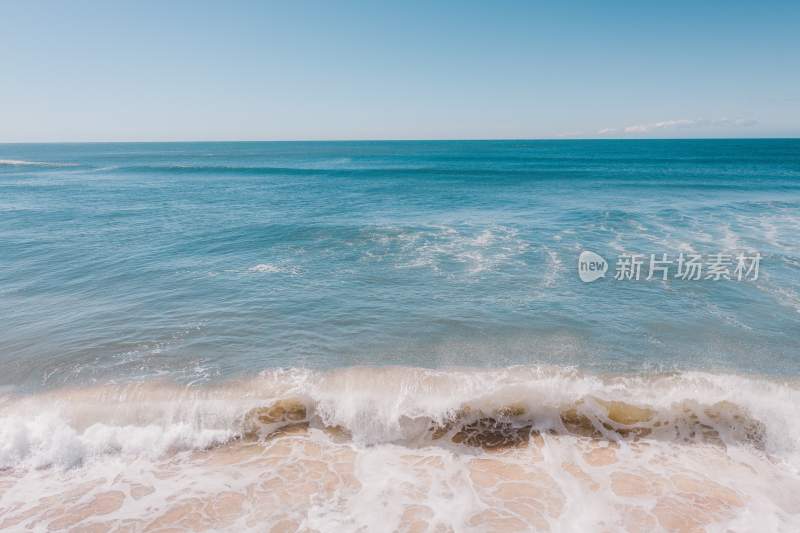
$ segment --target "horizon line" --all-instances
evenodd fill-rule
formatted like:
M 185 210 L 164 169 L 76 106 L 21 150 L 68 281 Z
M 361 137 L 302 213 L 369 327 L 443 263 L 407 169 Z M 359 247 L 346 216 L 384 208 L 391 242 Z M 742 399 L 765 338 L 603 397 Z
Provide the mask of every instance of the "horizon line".
M 365 139 L 361 138 L 301 139 L 253 139 L 169 140 L 92 140 L 70 141 L 0 141 L 0 145 L 9 145 L 68 144 L 164 144 L 173 143 L 177 144 L 200 143 L 327 143 L 362 142 L 513 142 L 556 141 L 688 141 L 711 140 L 796 140 L 800 139 L 799 135 L 794 137 L 778 136 L 746 137 L 560 137 L 474 138 L 387 138 Z

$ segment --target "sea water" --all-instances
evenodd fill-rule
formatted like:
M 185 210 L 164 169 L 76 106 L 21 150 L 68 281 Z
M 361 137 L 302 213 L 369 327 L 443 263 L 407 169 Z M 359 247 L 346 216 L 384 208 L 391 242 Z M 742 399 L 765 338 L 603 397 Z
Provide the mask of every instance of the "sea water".
M 800 522 L 800 248 L 800 140 L 761 140 L 178 143 L 0 145 L 0 468 L 0 528 L 130 528 L 457 531 L 544 529 L 566 531 L 607 530 L 798 530 Z M 579 278 L 578 257 L 589 250 L 608 262 L 606 275 L 588 284 Z M 680 257 L 700 256 L 706 269 L 698 280 L 676 276 Z M 614 279 L 621 257 L 642 257 L 641 277 Z M 707 277 L 710 260 L 721 254 L 730 260 L 729 279 Z M 647 279 L 650 257 L 672 260 L 668 274 Z M 758 271 L 736 278 L 736 258 L 758 259 Z

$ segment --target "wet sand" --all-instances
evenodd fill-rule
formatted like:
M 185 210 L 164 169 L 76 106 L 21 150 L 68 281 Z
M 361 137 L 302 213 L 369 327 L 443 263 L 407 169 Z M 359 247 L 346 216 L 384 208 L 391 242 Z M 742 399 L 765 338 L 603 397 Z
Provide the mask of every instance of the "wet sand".
M 56 531 L 340 531 L 609 531 L 648 532 L 657 530 L 683 532 L 751 529 L 750 513 L 768 505 L 777 521 L 782 513 L 788 522 L 800 517 L 800 483 L 765 456 L 730 449 L 713 443 L 679 444 L 645 440 L 616 442 L 577 435 L 533 434 L 501 445 L 471 446 L 455 435 L 439 445 L 410 448 L 393 445 L 357 446 L 343 432 L 310 429 L 303 423 L 287 427 L 264 440 L 235 442 L 212 449 L 179 454 L 161 461 L 124 463 L 113 458 L 61 473 L 48 468 L 25 472 L 5 471 L 1 479 L 0 529 Z

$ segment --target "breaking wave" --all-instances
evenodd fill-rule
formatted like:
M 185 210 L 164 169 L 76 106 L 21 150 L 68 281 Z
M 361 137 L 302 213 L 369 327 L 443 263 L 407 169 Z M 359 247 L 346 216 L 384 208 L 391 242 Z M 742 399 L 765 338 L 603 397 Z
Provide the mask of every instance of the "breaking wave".
M 325 372 L 296 369 L 263 372 L 258 378 L 205 387 L 183 387 L 155 382 L 55 391 L 26 396 L 8 394 L 0 407 L 0 467 L 75 466 L 101 455 L 116 454 L 157 457 L 183 450 L 203 449 L 239 439 L 262 439 L 289 426 L 301 425 L 337 431 L 358 445 L 396 444 L 406 446 L 474 446 L 490 448 L 522 444 L 539 433 L 570 435 L 614 442 L 655 440 L 683 444 L 711 444 L 721 446 L 746 446 L 795 463 L 800 445 L 800 429 L 795 410 L 800 398 L 798 385 L 731 375 L 719 375 L 696 372 L 655 376 L 603 376 L 582 374 L 574 370 L 543 367 L 516 367 L 494 370 L 438 370 L 398 367 L 357 367 Z
M 247 531 L 275 528 L 287 531 L 585 531 L 589 530 L 654 531 L 798 530 L 800 506 L 793 496 L 800 488 L 799 433 L 795 410 L 800 398 L 799 385 L 736 375 L 700 373 L 610 376 L 584 374 L 568 368 L 520 367 L 490 370 L 355 367 L 324 372 L 299 369 L 266 371 L 257 377 L 205 387 L 186 387 L 154 382 L 53 391 L 27 395 L 5 392 L 0 411 L 0 528 L 115 530 L 123 526 L 134 530 Z

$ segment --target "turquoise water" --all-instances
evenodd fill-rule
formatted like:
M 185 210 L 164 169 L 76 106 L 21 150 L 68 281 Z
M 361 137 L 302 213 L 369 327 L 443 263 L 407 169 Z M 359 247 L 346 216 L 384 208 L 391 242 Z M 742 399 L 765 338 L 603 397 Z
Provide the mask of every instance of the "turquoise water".
M 269 529 L 332 531 L 588 531 L 611 530 L 800 531 L 800 422 L 800 140 L 715 141 L 379 142 L 0 145 L 0 529 L 147 528 L 236 531 Z M 695 257 L 707 268 L 714 254 L 760 258 L 758 276 L 704 279 L 659 278 L 615 279 L 617 260 L 629 253 Z M 589 250 L 608 263 L 605 277 L 584 283 L 579 274 L 579 256 Z
M 338 142 L 0 145 L 0 384 L 30 390 L 60 386 L 164 378 L 183 383 L 207 383 L 281 367 L 325 369 L 357 365 L 397 365 L 435 368 L 552 365 L 602 373 L 696 370 L 797 377 L 800 373 L 800 140 L 794 140 L 624 141 Z M 582 250 L 592 250 L 612 262 L 620 253 L 761 253 L 758 280 L 616 281 L 609 277 L 587 285 L 577 277 L 577 258 Z

